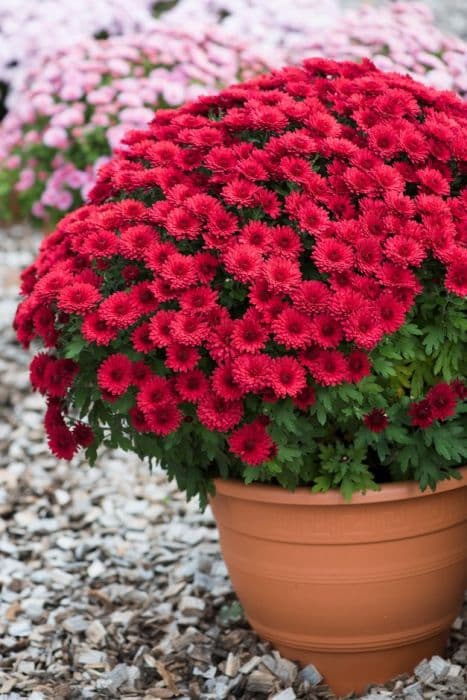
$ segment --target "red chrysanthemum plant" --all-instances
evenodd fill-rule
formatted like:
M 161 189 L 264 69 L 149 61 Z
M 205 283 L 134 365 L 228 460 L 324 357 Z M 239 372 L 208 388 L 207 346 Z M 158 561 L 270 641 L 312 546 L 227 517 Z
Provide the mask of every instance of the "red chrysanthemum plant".
M 467 455 L 465 420 L 467 253 L 466 137 L 467 107 L 454 94 L 438 92 L 397 74 L 383 74 L 367 61 L 359 65 L 318 59 L 241 84 L 174 110 L 159 110 L 148 131 L 128 133 L 125 149 L 103 168 L 89 204 L 66 217 L 44 242 L 36 262 L 23 273 L 23 300 L 16 317 L 17 336 L 24 347 L 38 337 L 46 347 L 31 363 L 31 384 L 49 397 L 45 423 L 51 450 L 69 460 L 81 445 L 92 462 L 100 444 L 121 448 L 158 461 L 189 495 L 201 494 L 203 504 L 216 476 L 276 483 L 291 489 L 302 484 L 320 490 L 339 487 L 346 497 L 385 481 L 417 479 L 423 489 L 455 474 Z

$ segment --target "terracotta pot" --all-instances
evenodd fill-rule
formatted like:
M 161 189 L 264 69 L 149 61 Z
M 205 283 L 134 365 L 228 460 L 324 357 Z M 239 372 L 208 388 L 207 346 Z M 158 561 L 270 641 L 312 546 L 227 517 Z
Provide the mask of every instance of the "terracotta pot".
M 443 653 L 451 624 L 461 609 L 467 576 L 467 467 L 461 470 L 462 480 L 441 481 L 435 493 L 429 490 L 422 493 L 414 481 L 382 485 L 381 491 L 355 495 L 347 504 L 336 490 L 316 495 L 303 488 L 292 493 L 275 486 L 245 485 L 236 481 L 216 480 L 216 494 L 210 502 L 218 524 L 222 549 L 233 584 L 250 623 L 261 637 L 272 642 L 283 655 L 302 664 L 314 663 L 336 694 L 362 693 L 368 684 L 385 682 L 402 673 L 410 671 L 425 657 Z

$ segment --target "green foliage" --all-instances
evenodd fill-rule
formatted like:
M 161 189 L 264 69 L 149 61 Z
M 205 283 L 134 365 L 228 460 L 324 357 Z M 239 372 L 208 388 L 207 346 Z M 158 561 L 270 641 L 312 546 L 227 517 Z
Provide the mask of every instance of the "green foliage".
M 467 375 L 467 324 L 463 299 L 431 290 L 428 285 L 404 325 L 397 332 L 386 337 L 370 354 L 372 373 L 356 384 L 346 383 L 329 387 L 315 386 L 316 401 L 307 411 L 299 410 L 289 397 L 270 404 L 253 394 L 245 398 L 245 422 L 251 422 L 261 414 L 269 418 L 268 432 L 277 447 L 274 456 L 260 467 L 248 466 L 233 456 L 227 447 L 228 434 L 209 431 L 199 421 L 194 407 L 187 403 L 183 409 L 187 418 L 176 432 L 164 438 L 137 432 L 128 420 L 128 412 L 135 404 L 136 392 L 132 388 L 112 404 L 102 400 L 95 379 L 98 367 L 110 352 L 123 352 L 135 362 L 143 357 L 130 346 L 131 327 L 105 348 L 86 343 L 80 332 L 80 319 L 72 317 L 61 331 L 62 344 L 60 354 L 79 363 L 80 370 L 69 395 L 77 417 L 87 419 L 96 436 L 94 444 L 87 448 L 86 454 L 91 463 L 96 460 L 98 444 L 135 452 L 151 464 L 160 463 L 189 497 L 199 495 L 202 508 L 206 505 L 216 476 L 241 479 L 247 484 L 258 482 L 276 484 L 291 490 L 304 485 L 316 492 L 339 489 L 347 501 L 354 493 L 377 489 L 384 481 L 417 480 L 423 488 L 435 488 L 439 480 L 456 476 L 458 467 L 467 462 L 467 408 L 460 403 L 454 415 L 425 429 L 413 427 L 408 414 L 409 404 L 424 397 L 436 383 Z M 105 295 L 123 288 L 121 272 L 124 261 L 115 255 L 112 266 L 102 272 Z M 241 308 L 246 293 L 243 285 L 223 280 L 226 306 L 233 298 L 235 309 Z M 362 421 L 374 409 L 384 411 L 389 423 L 382 432 L 372 432 Z M 162 351 L 154 350 L 143 359 L 158 374 L 167 375 Z M 266 349 L 271 356 L 281 356 L 285 350 L 271 340 Z M 209 373 L 211 360 L 206 353 L 198 365 Z
M 223 626 L 228 626 L 234 624 L 236 624 L 241 621 L 244 615 L 242 605 L 237 601 L 233 601 L 232 603 L 223 605 L 220 610 L 218 616 L 218 622 Z

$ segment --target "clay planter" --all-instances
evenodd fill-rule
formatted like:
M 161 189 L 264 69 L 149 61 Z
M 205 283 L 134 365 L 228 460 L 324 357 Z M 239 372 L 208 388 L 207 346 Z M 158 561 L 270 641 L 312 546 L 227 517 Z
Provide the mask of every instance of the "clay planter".
M 303 664 L 314 663 L 336 694 L 362 693 L 368 684 L 386 682 L 399 674 L 412 671 L 415 665 L 425 657 L 443 653 L 451 624 L 461 609 L 467 575 L 467 467 L 461 470 L 462 480 L 442 481 L 434 494 L 429 488 L 423 494 L 414 481 L 383 485 L 381 491 L 355 495 L 347 504 L 336 490 L 317 495 L 301 488 L 292 493 L 275 486 L 249 485 L 234 481 L 216 480 L 216 494 L 210 501 L 219 527 L 222 550 L 233 584 L 250 623 L 261 637 L 270 641 L 284 656 Z

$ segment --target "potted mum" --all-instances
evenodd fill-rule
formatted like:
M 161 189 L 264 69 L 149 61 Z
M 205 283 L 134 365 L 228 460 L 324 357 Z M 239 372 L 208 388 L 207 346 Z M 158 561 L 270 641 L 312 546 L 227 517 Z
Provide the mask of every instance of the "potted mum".
M 465 307 L 467 283 L 465 104 L 453 94 L 439 92 L 400 75 L 382 73 L 366 60 L 361 65 L 314 59 L 171 110 L 160 110 L 147 130 L 127 134 L 125 149 L 104 166 L 87 205 L 66 217 L 43 243 L 37 261 L 23 273 L 23 302 L 14 321 L 20 342 L 26 346 L 37 337 L 46 348 L 31 361 L 31 385 L 48 396 L 45 425 L 53 454 L 70 460 L 81 446 L 92 463 L 101 444 L 135 452 L 142 458 L 157 461 L 190 497 L 199 493 L 203 507 L 210 496 L 231 577 L 253 627 L 291 658 L 316 663 L 337 693 L 359 689 L 407 670 L 426 655 L 442 651 L 450 625 L 460 607 L 465 586 L 467 489 Z

